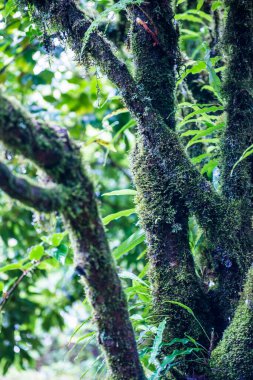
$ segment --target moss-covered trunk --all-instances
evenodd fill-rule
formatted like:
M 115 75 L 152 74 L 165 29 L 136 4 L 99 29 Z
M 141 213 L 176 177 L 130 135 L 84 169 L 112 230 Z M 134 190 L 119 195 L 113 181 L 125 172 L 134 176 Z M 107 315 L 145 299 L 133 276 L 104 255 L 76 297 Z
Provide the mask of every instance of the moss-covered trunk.
M 240 204 L 240 208 L 242 220 L 241 236 L 240 239 L 244 251 L 244 255 L 238 259 L 245 271 L 252 263 L 252 245 L 253 241 L 252 226 L 253 178 L 252 160 L 250 158 L 242 161 L 234 168 L 235 163 L 238 161 L 246 149 L 253 144 L 253 37 L 253 5 L 252 1 L 234 0 L 226 1 L 228 10 L 225 33 L 224 34 L 223 43 L 227 61 L 227 66 L 223 90 L 226 102 L 227 120 L 227 125 L 222 142 L 222 189 L 223 193 L 228 199 L 237 200 Z
M 0 94 L 0 138 L 11 150 L 23 155 L 33 161 L 44 170 L 56 184 L 52 189 L 32 185 L 31 183 L 12 174 L 5 166 L 0 164 L 0 187 L 11 196 L 34 208 L 48 212 L 55 210 L 61 212 L 70 231 L 75 255 L 76 270 L 85 281 L 87 294 L 94 311 L 94 319 L 98 332 L 98 341 L 103 349 L 108 365 L 110 379 L 119 380 L 144 380 L 145 378 L 138 356 L 134 333 L 129 318 L 126 299 L 115 266 L 108 244 L 103 226 L 98 211 L 94 188 L 85 172 L 80 151 L 76 144 L 68 138 L 67 132 L 58 134 L 56 129 L 51 128 L 45 124 L 37 121 L 16 102 Z M 16 189 L 15 185 L 22 186 Z
M 253 85 L 253 1 L 229 0 L 225 2 L 228 8 L 225 33 L 223 42 L 227 60 L 227 67 L 223 89 L 227 105 L 227 125 L 222 142 L 222 190 L 224 195 L 229 201 L 234 200 L 238 203 L 238 217 L 241 221 L 237 236 L 239 247 L 231 246 L 239 268 L 236 282 L 237 298 L 248 271 L 248 275 L 244 291 L 231 323 L 225 332 L 221 341 L 212 354 L 213 378 L 233 380 L 252 380 L 253 369 L 252 316 L 252 271 L 253 253 L 252 211 L 253 191 L 253 167 L 251 158 L 241 161 L 235 168 L 234 166 L 244 152 L 253 142 L 253 95 L 252 91 Z M 235 286 L 235 280 L 231 276 L 231 286 Z M 227 295 L 225 288 L 223 294 Z
M 189 211 L 182 199 L 179 191 L 174 188 L 176 181 L 176 172 L 167 164 L 171 158 L 167 155 L 169 148 L 166 144 L 166 128 L 175 129 L 175 100 L 176 68 L 180 60 L 178 49 L 178 33 L 173 24 L 173 14 L 170 2 L 166 1 L 147 2 L 139 7 L 134 7 L 128 12 L 131 20 L 131 40 L 135 63 L 135 77 L 138 84 L 144 89 L 146 96 L 150 99 L 153 109 L 158 112 L 161 118 L 160 124 L 157 128 L 151 127 L 145 121 L 139 124 L 139 134 L 137 146 L 132 156 L 132 170 L 138 193 L 136 201 L 142 224 L 146 233 L 148 244 L 148 255 L 150 263 L 150 279 L 152 286 L 154 319 L 159 320 L 166 318 L 167 322 L 163 340 L 168 342 L 176 336 L 182 338 L 186 332 L 206 344 L 206 337 L 194 318 L 183 308 L 170 302 L 175 301 L 189 306 L 202 321 L 207 319 L 207 308 L 204 302 L 203 290 L 196 276 L 193 262 L 188 243 L 188 225 Z
M 66 220 L 70 226 L 72 241 L 75 250 L 76 258 L 76 270 L 85 280 L 88 299 L 90 301 L 94 311 L 94 320 L 98 329 L 98 341 L 104 351 L 110 373 L 109 378 L 117 380 L 144 380 L 145 377 L 139 361 L 136 343 L 133 330 L 129 318 L 126 299 L 109 248 L 102 223 L 99 217 L 93 187 L 91 183 L 87 182 L 87 178 L 85 178 L 73 188 L 73 196 L 69 206 L 64 213 Z

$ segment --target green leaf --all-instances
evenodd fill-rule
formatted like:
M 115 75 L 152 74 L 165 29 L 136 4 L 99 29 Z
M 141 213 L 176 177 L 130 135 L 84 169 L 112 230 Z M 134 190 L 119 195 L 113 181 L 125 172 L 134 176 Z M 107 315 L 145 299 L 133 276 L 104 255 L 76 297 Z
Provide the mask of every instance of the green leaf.
M 0 273 L 2 273 L 13 270 L 22 269 L 23 265 L 23 263 L 25 260 L 26 259 L 22 260 L 17 263 L 9 264 L 2 267 L 0 267 Z
M 197 63 L 193 65 L 191 69 L 189 71 L 190 73 L 195 74 L 199 73 L 204 70 L 206 69 L 206 63 L 203 61 L 198 61 Z
M 207 177 L 211 177 L 214 170 L 218 165 L 219 164 L 219 160 L 217 159 L 213 159 L 211 160 L 207 163 L 205 164 L 201 170 L 201 174 L 205 174 L 205 173 L 209 176 Z
M 62 233 L 57 233 L 53 234 L 51 239 L 52 243 L 52 244 L 54 247 L 58 247 L 59 246 L 66 235 L 66 232 Z
M 178 85 L 190 74 L 196 74 L 202 72 L 204 70 L 206 70 L 206 63 L 203 61 L 199 61 L 195 62 L 195 60 L 192 64 L 192 67 L 185 70 L 180 77 L 181 78 L 177 81 L 177 85 Z
M 41 240 L 49 245 L 53 245 L 51 246 L 58 247 L 60 245 L 64 238 L 68 233 L 66 230 L 65 232 L 61 233 L 56 233 L 52 235 L 48 236 L 43 236 L 42 235 Z
M 219 77 L 217 75 L 214 69 L 212 62 L 210 58 L 210 50 L 207 50 L 205 57 L 206 67 L 207 65 L 207 70 L 209 74 L 209 80 L 210 84 L 220 101 L 222 102 L 221 89 L 221 81 Z
M 110 13 L 115 12 L 119 12 L 127 8 L 127 6 L 136 5 L 141 5 L 141 4 L 143 0 L 122 0 L 111 6 L 106 7 L 104 11 L 98 15 L 94 21 L 91 24 L 85 33 L 83 40 L 83 45 L 81 51 L 81 56 L 82 56 L 91 35 L 108 16 Z
M 139 230 L 133 234 L 118 247 L 113 251 L 113 254 L 116 259 L 118 259 L 130 251 L 138 245 L 142 243 L 145 239 L 145 235 L 143 230 Z
M 172 364 L 173 364 L 178 357 L 186 356 L 192 354 L 190 353 L 202 351 L 202 349 L 201 348 L 191 347 L 193 348 L 188 348 L 184 350 L 174 350 L 171 355 L 166 356 L 163 361 L 159 369 L 161 370 L 159 371 L 163 371 L 166 369 L 170 370 L 168 369 L 172 368 L 171 365 Z
M 80 324 L 80 325 L 76 327 L 70 338 L 68 342 L 68 345 L 71 344 L 73 338 L 80 329 L 86 324 L 88 323 L 86 322 L 89 322 L 91 318 L 91 316 L 87 318 L 81 323 Z
M 1 9 L 1 14 L 2 12 L 3 17 L 7 18 L 10 14 L 17 6 L 17 4 L 15 0 L 8 0 L 5 5 L 4 9 Z
M 186 149 L 187 149 L 198 141 L 198 143 L 203 142 L 203 143 L 210 142 L 214 142 L 215 144 L 220 141 L 219 140 L 208 138 L 210 139 L 200 139 L 203 137 L 210 135 L 219 130 L 223 129 L 224 125 L 224 123 L 221 123 L 217 125 L 214 125 L 204 130 L 190 130 L 182 134 L 181 137 L 193 135 L 195 136 L 187 143 Z
M 200 18 L 195 16 L 188 13 L 183 13 L 175 15 L 175 19 L 178 21 L 188 21 L 202 24 L 203 22 L 204 21 Z
M 103 118 L 102 123 L 105 123 L 103 122 L 115 116 L 119 115 L 123 113 L 127 113 L 130 111 L 126 108 L 120 108 L 122 109 L 118 109 L 114 111 L 109 114 L 108 114 Z
M 163 345 L 164 346 L 171 346 L 175 344 L 180 343 L 184 345 L 188 344 L 191 341 L 187 338 L 174 338 L 173 340 L 168 343 Z
M 136 213 L 136 209 L 134 208 L 132 209 L 123 210 L 113 214 L 111 214 L 103 218 L 103 224 L 106 225 L 110 223 L 111 221 L 116 220 L 122 217 L 127 217 L 135 213 Z
M 114 100 L 122 100 L 122 96 L 118 95 L 114 95 L 116 96 L 108 96 L 106 100 L 105 99 L 104 103 L 101 104 L 100 109 L 101 109 L 108 103 Z
M 150 266 L 150 265 L 149 261 L 144 267 L 138 276 L 140 279 L 144 278 L 147 274 L 149 270 Z
M 4 288 L 4 284 L 1 280 L 0 282 L 0 292 L 2 292 Z
M 151 364 L 155 362 L 155 360 L 160 348 L 160 346 L 162 342 L 163 333 L 166 325 L 166 319 L 164 319 L 159 325 L 157 331 L 156 336 L 154 340 L 151 352 L 151 355 L 149 359 L 149 364 Z
M 194 164 L 198 164 L 199 163 L 205 159 L 211 157 L 211 154 L 209 153 L 206 153 L 202 154 L 196 157 L 191 158 L 191 162 Z
M 191 314 L 196 321 L 199 325 L 204 333 L 210 342 L 210 339 L 202 325 L 195 315 L 192 309 L 186 305 L 177 301 L 169 300 L 170 301 L 165 301 L 167 302 L 178 306 L 184 309 L 190 314 Z
M 142 251 L 139 256 L 138 255 L 137 260 L 139 260 L 143 258 L 146 254 L 147 253 L 147 249 L 145 249 L 144 251 L 143 249 L 143 253 Z
M 133 273 L 129 271 L 124 270 L 119 273 L 120 278 L 129 279 L 136 281 L 142 284 L 147 287 L 149 287 L 149 285 L 144 281 Z
M 234 165 L 231 172 L 230 176 L 232 176 L 235 169 L 241 161 L 245 160 L 248 157 L 253 154 L 253 144 L 247 148 L 243 153 L 241 157 L 239 159 Z
M 60 244 L 60 246 L 52 248 L 49 250 L 48 251 L 49 255 L 53 257 L 55 259 L 62 264 L 66 263 L 65 262 L 66 257 L 68 252 L 68 246 L 65 244 Z
M 178 306 L 184 309 L 190 314 L 194 316 L 194 313 L 192 309 L 186 305 L 177 301 L 171 301 L 173 300 L 169 301 L 171 300 L 167 301 L 165 302 L 167 302 Z
M 215 144 L 215 145 L 219 143 L 220 141 L 220 139 L 218 138 L 206 138 L 204 139 L 194 140 L 188 143 L 186 147 L 186 149 L 187 149 L 192 146 L 192 145 L 202 143 L 200 144 L 210 143 Z
M 194 111 L 188 114 L 183 120 L 184 121 L 191 119 L 193 116 L 198 115 L 205 115 L 209 113 L 214 113 L 218 111 L 224 111 L 224 107 L 222 106 L 206 106 L 208 107 L 199 108 L 199 107 Z
M 223 3 L 222 1 L 214 1 L 212 4 L 212 8 L 211 6 L 212 11 L 214 11 L 218 9 L 220 7 L 222 7 Z
M 185 125 L 192 123 L 208 124 L 206 123 L 210 122 L 215 121 L 219 118 L 217 117 L 219 116 L 211 115 L 204 114 L 204 115 L 199 117 L 190 119 L 183 121 L 182 121 L 178 124 L 178 128 L 180 128 Z
M 31 260 L 35 260 L 37 261 L 41 259 L 45 252 L 44 251 L 44 247 L 41 245 L 35 245 L 37 246 L 33 246 L 30 250 L 29 255 L 29 259 Z
M 198 0 L 197 6 L 197 10 L 200 10 L 201 9 L 203 5 L 205 0 Z
M 187 0 L 178 0 L 177 3 L 177 5 L 179 5 L 186 1 Z
M 112 143 L 114 143 L 122 133 L 126 130 L 131 128 L 136 125 L 136 121 L 132 119 L 122 127 L 115 135 L 112 140 Z
M 192 141 L 199 139 L 200 137 L 204 137 L 212 134 L 212 133 L 220 130 L 223 129 L 225 124 L 223 123 L 221 123 L 217 125 L 214 125 L 204 130 L 200 130 L 191 140 Z
M 193 9 L 190 9 L 187 13 L 193 14 L 197 15 L 203 19 L 209 22 L 212 22 L 212 17 L 208 14 L 202 11 Z M 200 1 L 203 2 L 201 1 L 205 2 L 203 0 Z M 203 5 L 202 3 L 201 7 Z
M 125 189 L 121 190 L 117 190 L 107 193 L 102 194 L 102 196 L 114 196 L 131 195 L 136 195 L 137 193 L 137 191 L 136 190 L 128 189 Z

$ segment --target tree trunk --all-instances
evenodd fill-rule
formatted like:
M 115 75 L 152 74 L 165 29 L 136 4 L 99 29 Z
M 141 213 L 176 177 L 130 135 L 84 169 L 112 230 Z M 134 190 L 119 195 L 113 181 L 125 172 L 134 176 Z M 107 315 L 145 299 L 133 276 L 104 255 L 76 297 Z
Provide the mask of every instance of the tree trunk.
M 76 269 L 85 281 L 88 296 L 94 311 L 94 317 L 98 332 L 98 340 L 104 351 L 110 373 L 110 378 L 117 380 L 144 380 L 145 378 L 139 359 L 133 330 L 129 318 L 126 299 L 120 283 L 98 211 L 93 186 L 84 170 L 80 150 L 68 137 L 67 132 L 59 135 L 57 131 L 33 119 L 20 105 L 0 94 L 0 139 L 12 150 L 24 155 L 46 171 L 52 180 L 58 184 L 55 188 L 43 189 L 11 174 L 5 166 L 0 165 L 0 186 L 8 194 L 28 205 L 47 212 L 57 210 L 62 213 L 69 228 L 75 255 Z

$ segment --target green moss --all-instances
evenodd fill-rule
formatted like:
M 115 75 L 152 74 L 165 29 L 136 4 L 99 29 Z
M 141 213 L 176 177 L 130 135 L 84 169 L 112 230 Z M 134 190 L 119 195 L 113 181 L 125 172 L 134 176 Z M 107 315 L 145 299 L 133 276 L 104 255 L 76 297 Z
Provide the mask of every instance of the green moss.
M 188 210 L 181 200 L 180 193 L 174 184 L 177 180 L 173 173 L 174 167 L 168 172 L 162 161 L 164 156 L 156 156 L 162 145 L 167 143 L 162 136 L 154 150 L 148 149 L 139 137 L 137 148 L 132 156 L 132 169 L 138 194 L 136 200 L 137 207 L 142 225 L 146 233 L 148 245 L 148 255 L 150 263 L 150 270 L 149 274 L 152 287 L 153 303 L 153 316 L 155 321 L 160 321 L 166 318 L 167 322 L 163 340 L 168 343 L 175 337 L 184 337 L 186 333 L 205 345 L 209 346 L 206 337 L 196 319 L 182 307 L 173 304 L 168 301 L 176 301 L 190 307 L 209 333 L 210 311 L 202 288 L 195 274 L 194 265 L 189 248 L 187 232 Z M 203 368 L 199 368 L 194 362 L 190 364 L 182 361 L 181 366 L 184 371 L 190 372 L 193 365 L 196 371 L 203 374 Z M 164 352 L 165 355 L 172 352 L 169 346 Z
M 204 342 L 203 332 L 192 316 L 184 309 L 171 304 L 167 301 L 178 301 L 191 307 L 201 319 L 207 319 L 207 308 L 203 304 L 202 290 L 195 275 L 194 265 L 188 246 L 188 223 L 189 209 L 183 201 L 180 186 L 180 178 L 184 181 L 185 172 L 184 163 L 179 159 L 176 163 L 175 147 L 170 151 L 174 141 L 174 137 L 167 135 L 168 128 L 175 129 L 174 106 L 175 74 L 175 66 L 178 61 L 177 33 L 172 22 L 172 9 L 169 3 L 161 5 L 160 1 L 156 1 L 151 4 L 144 4 L 140 7 L 133 7 L 129 12 L 132 25 L 131 36 L 131 42 L 134 55 L 135 69 L 135 78 L 141 89 L 151 102 L 153 109 L 147 109 L 147 115 L 145 119 L 149 118 L 149 124 L 140 120 L 138 143 L 132 157 L 132 169 L 138 193 L 136 202 L 142 225 L 146 232 L 150 265 L 150 278 L 152 286 L 154 309 L 154 317 L 158 319 L 168 318 L 164 338 L 168 342 L 175 337 L 183 337 L 185 332 Z M 157 111 L 163 117 L 158 123 L 151 114 Z M 143 22 L 155 33 L 157 39 L 145 29 Z
M 224 78 L 223 90 L 223 94 L 226 101 L 227 119 L 227 127 L 224 134 L 222 144 L 222 188 L 224 195 L 232 199 L 244 199 L 245 208 L 241 211 L 245 212 L 253 195 L 252 174 L 252 165 L 249 159 L 241 162 L 235 169 L 232 176 L 231 173 L 234 165 L 241 156 L 247 147 L 253 144 L 253 81 L 253 4 L 251 1 L 237 0 L 227 0 L 228 11 L 225 31 L 223 41 L 223 46 L 227 61 L 227 66 Z
M 35 162 L 36 164 L 45 169 L 52 179 L 62 184 L 70 186 L 71 184 L 75 185 L 76 181 L 76 172 L 83 172 L 80 151 L 76 144 L 69 139 L 67 131 L 65 129 L 47 125 L 39 120 L 34 119 L 15 99 L 6 97 L 0 91 L 0 137 L 3 142 L 13 150 L 25 156 Z
M 134 55 L 135 71 L 135 78 L 144 91 L 147 97 L 149 98 L 154 109 L 158 110 L 170 127 L 175 129 L 174 110 L 174 97 L 175 83 L 176 65 L 179 66 L 180 62 L 180 57 L 178 47 L 178 33 L 173 24 L 173 14 L 170 2 L 162 3 L 159 1 L 152 1 L 152 5 L 144 4 L 139 7 L 134 7 L 129 11 L 131 22 L 131 44 Z M 153 35 L 144 28 L 145 23 Z
M 224 309 L 224 323 L 234 310 L 234 305 L 237 299 L 245 269 L 239 266 L 239 260 L 244 253 L 244 247 L 240 240 L 240 235 L 242 219 L 240 212 L 240 202 L 236 201 L 229 202 L 224 198 L 213 191 L 210 184 L 193 168 L 178 140 L 176 133 L 172 131 L 161 120 L 157 120 L 150 112 L 143 125 L 139 124 L 139 134 L 137 148 L 133 155 L 132 162 L 133 173 L 138 192 L 140 196 L 138 200 L 139 213 L 148 238 L 152 243 L 152 249 L 154 253 L 158 250 L 155 245 L 159 241 L 158 251 L 168 255 L 172 263 L 176 254 L 178 264 L 182 262 L 184 255 L 189 256 L 189 247 L 183 242 L 187 242 L 186 234 L 189 211 L 196 216 L 210 243 L 214 263 L 214 267 L 217 272 L 218 282 L 220 290 L 213 295 L 216 303 L 220 304 L 220 312 Z M 194 273 L 191 262 L 187 261 L 190 273 Z M 172 240 L 169 248 L 168 240 Z
M 237 0 L 226 0 L 227 8 L 226 26 L 223 41 L 223 47 L 227 62 L 227 66 L 224 77 L 223 93 L 226 104 L 227 118 L 226 128 L 222 138 L 221 150 L 222 154 L 221 161 L 221 171 L 222 193 L 230 202 L 238 204 L 235 217 L 240 222 L 237 227 L 237 233 L 232 232 L 237 239 L 237 243 L 233 245 L 229 242 L 227 249 L 232 249 L 238 263 L 242 270 L 245 274 L 252 263 L 252 248 L 253 242 L 252 225 L 253 173 L 252 158 L 250 157 L 239 164 L 232 173 L 232 169 L 245 150 L 253 143 L 253 94 L 252 90 L 253 86 L 253 5 L 252 1 Z M 229 229 L 229 225 L 224 225 L 228 232 L 233 230 Z
M 117 274 L 114 262 L 110 253 L 104 229 L 98 213 L 94 190 L 92 184 L 87 182 L 86 178 L 83 178 L 78 187 L 73 190 L 73 197 L 69 206 L 64 212 L 66 222 L 71 232 L 71 238 L 75 253 L 76 270 L 82 277 L 85 281 L 87 294 L 89 300 L 93 308 L 94 314 L 93 314 L 98 330 L 98 340 L 105 353 L 110 373 L 110 379 L 117 380 L 144 380 L 145 377 L 139 362 L 136 345 L 132 328 L 129 318 L 126 299 Z
M 223 337 L 217 348 L 212 352 L 211 365 L 213 369 L 213 380 L 251 380 L 253 372 L 253 269 L 251 268 L 248 274 L 247 280 L 241 300 L 234 317 L 230 325 L 225 332 Z
M 176 32 L 167 19 L 167 28 L 170 24 L 167 42 L 161 40 L 161 46 L 154 46 L 153 36 L 140 23 L 136 23 L 136 18 L 144 19 L 150 29 L 154 30 L 156 25 L 153 20 L 162 25 L 159 36 L 163 36 L 162 29 L 167 16 L 166 11 L 164 19 L 159 13 L 159 4 L 155 3 L 151 6 L 136 8 L 132 13 L 132 32 L 131 37 L 136 69 L 135 76 L 144 94 L 148 93 L 148 97 L 151 101 L 151 106 L 143 116 L 138 118 L 139 124 L 139 132 L 138 147 L 133 156 L 133 170 L 136 184 L 140 195 L 139 204 L 139 212 L 148 237 L 155 236 L 154 243 L 160 233 L 158 250 L 162 252 L 162 240 L 171 240 L 171 256 L 178 250 L 189 256 L 189 248 L 180 246 L 180 242 L 185 239 L 187 229 L 186 222 L 189 216 L 189 212 L 195 215 L 209 240 L 214 263 L 212 266 L 217 273 L 217 279 L 218 285 L 213 296 L 220 306 L 220 312 L 224 314 L 223 319 L 223 324 L 227 323 L 227 318 L 233 313 L 245 271 L 249 262 L 242 262 L 242 258 L 248 250 L 248 238 L 242 240 L 241 235 L 245 225 L 241 211 L 244 201 L 237 198 L 230 198 L 228 202 L 226 197 L 213 193 L 211 185 L 194 170 L 178 141 L 178 137 L 167 128 L 173 129 L 175 125 L 174 112 L 175 63 L 177 62 L 177 39 Z M 163 62 L 163 52 L 169 53 L 172 60 L 168 59 L 164 67 Z M 152 246 L 152 254 L 157 251 L 157 247 Z M 163 86 L 170 90 L 167 96 Z M 164 231 L 169 231 L 171 236 L 167 237 Z M 157 109 L 163 119 L 157 117 Z

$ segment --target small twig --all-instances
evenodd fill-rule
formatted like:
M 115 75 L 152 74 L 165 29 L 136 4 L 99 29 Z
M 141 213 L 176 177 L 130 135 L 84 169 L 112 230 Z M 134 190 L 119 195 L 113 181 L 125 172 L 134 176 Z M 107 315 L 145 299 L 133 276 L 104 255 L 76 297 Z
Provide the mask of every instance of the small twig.
M 146 22 L 141 19 L 142 18 L 137 17 L 136 20 L 136 22 L 137 24 L 142 26 L 147 33 L 149 33 L 154 41 L 153 46 L 157 46 L 159 45 L 159 41 L 157 35 L 157 33 L 152 31 L 148 26 Z
M 148 19 L 150 21 L 154 28 L 155 32 L 155 33 L 158 37 L 158 30 L 154 22 L 150 16 L 149 16 L 147 12 L 143 11 L 145 10 L 139 6 L 137 6 L 143 13 Z
M 211 356 L 212 350 L 213 352 L 215 338 L 214 329 L 215 328 L 212 328 L 211 335 L 210 344 L 208 352 L 208 358 L 212 357 Z
M 49 258 L 48 257 L 49 256 L 42 258 L 43 259 L 37 261 L 28 269 L 23 271 L 23 272 L 21 275 L 10 289 L 10 290 L 4 293 L 3 292 L 3 297 L 0 302 L 0 312 L 2 311 L 6 304 L 9 300 L 17 288 L 25 277 L 35 269 L 36 269 L 39 264 L 41 264 L 41 262 Z

